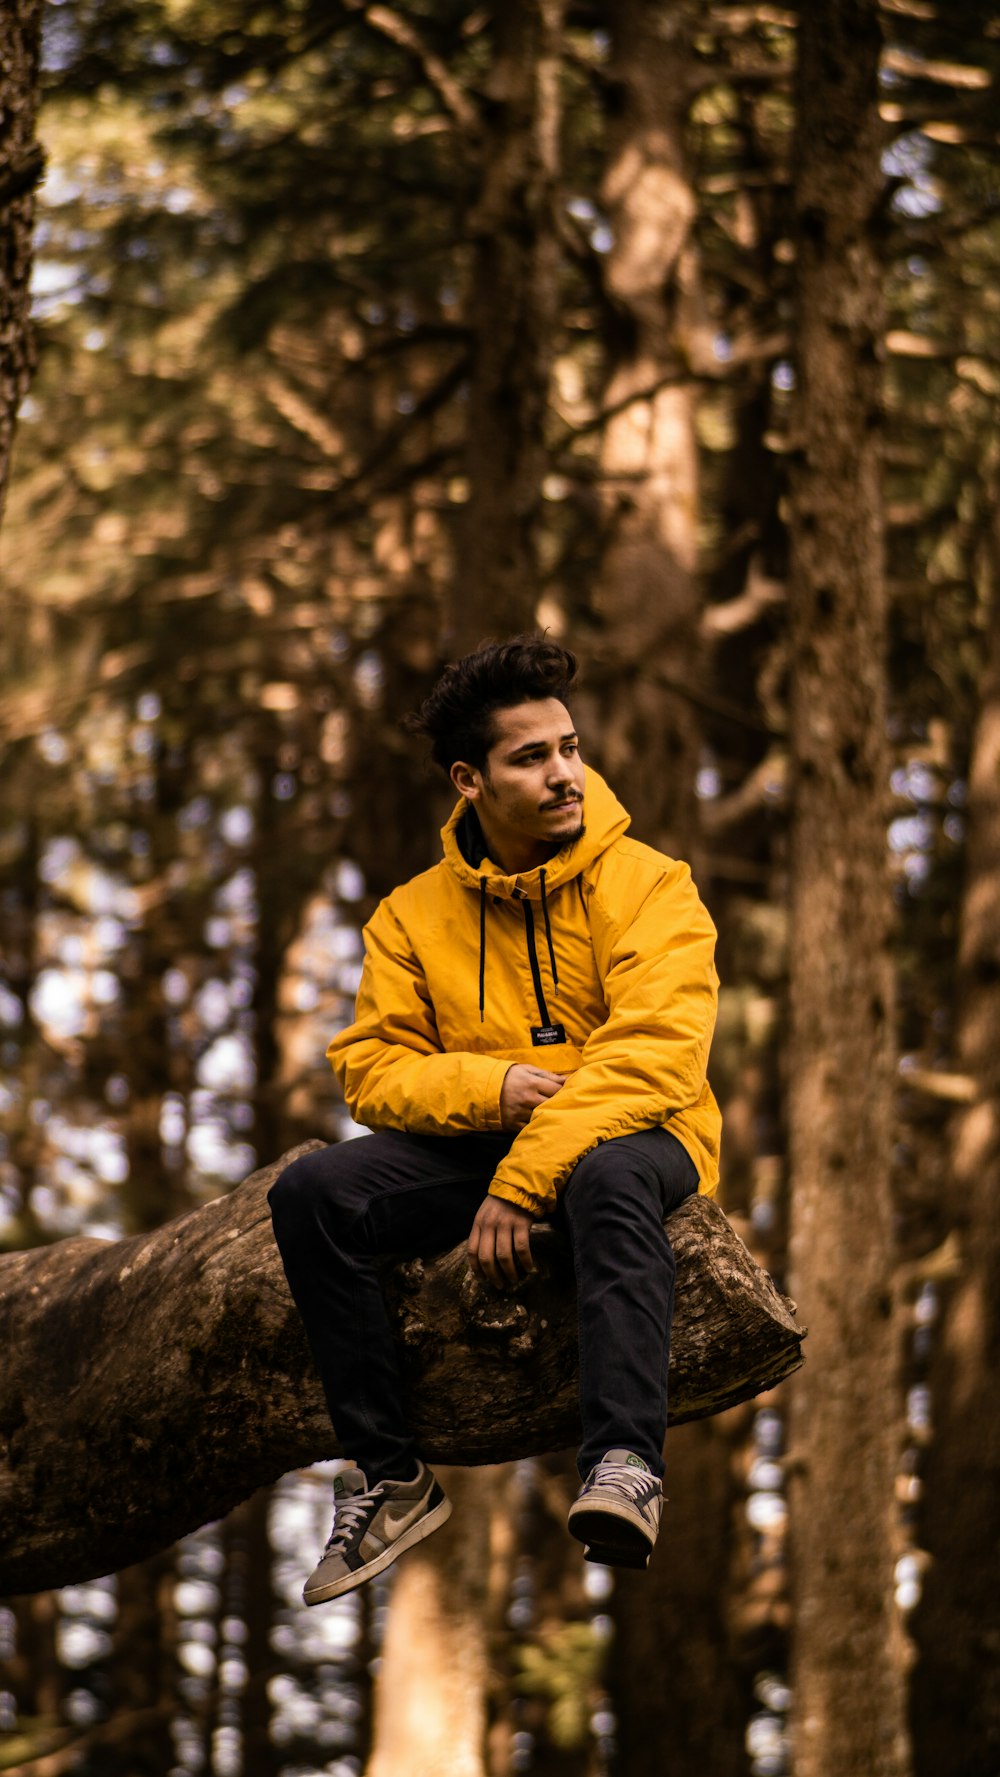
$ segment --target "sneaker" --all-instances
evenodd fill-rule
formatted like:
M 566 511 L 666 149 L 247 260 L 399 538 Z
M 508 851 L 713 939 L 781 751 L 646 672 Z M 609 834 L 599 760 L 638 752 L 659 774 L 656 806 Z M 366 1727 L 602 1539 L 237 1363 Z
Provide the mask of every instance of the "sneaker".
M 306 1605 L 315 1605 L 344 1594 L 365 1583 L 446 1522 L 452 1511 L 451 1504 L 429 1469 L 422 1462 L 413 1481 L 385 1480 L 369 1488 L 364 1472 L 353 1466 L 343 1469 L 334 1479 L 335 1512 L 333 1529 L 321 1561 L 306 1582 L 303 1595 Z
M 568 1515 L 569 1533 L 585 1544 L 585 1559 L 605 1565 L 645 1569 L 657 1538 L 662 1504 L 661 1483 L 639 1456 L 625 1449 L 613 1449 L 592 1469 Z

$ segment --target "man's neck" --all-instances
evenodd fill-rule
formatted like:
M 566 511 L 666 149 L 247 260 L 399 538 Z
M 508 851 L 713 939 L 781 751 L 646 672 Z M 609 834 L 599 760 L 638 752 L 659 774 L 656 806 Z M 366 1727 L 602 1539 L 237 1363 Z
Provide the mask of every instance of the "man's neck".
M 561 849 L 561 845 L 530 838 L 519 840 L 518 835 L 509 833 L 498 836 L 480 816 L 480 822 L 487 853 L 505 875 L 513 876 L 526 873 L 544 864 Z

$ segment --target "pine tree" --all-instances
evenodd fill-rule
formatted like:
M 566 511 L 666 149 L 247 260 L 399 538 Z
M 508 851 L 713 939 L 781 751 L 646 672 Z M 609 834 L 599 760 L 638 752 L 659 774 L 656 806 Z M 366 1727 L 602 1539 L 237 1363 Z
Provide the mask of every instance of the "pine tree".
M 790 484 L 791 745 L 793 796 L 790 872 L 791 1071 L 789 1096 L 792 1291 L 810 1328 L 811 1363 L 792 1390 L 791 1465 L 794 1725 L 796 1766 L 804 1777 L 847 1772 L 899 1777 L 908 1769 L 901 1640 L 893 1604 L 894 1474 L 899 1442 L 897 1332 L 893 1317 L 890 1167 L 892 1146 L 893 1002 L 889 931 L 891 905 L 885 860 L 886 732 L 886 642 L 880 428 L 882 127 L 877 112 L 877 73 L 881 39 L 876 9 L 850 0 L 831 0 L 800 19 L 796 170 L 797 402 Z

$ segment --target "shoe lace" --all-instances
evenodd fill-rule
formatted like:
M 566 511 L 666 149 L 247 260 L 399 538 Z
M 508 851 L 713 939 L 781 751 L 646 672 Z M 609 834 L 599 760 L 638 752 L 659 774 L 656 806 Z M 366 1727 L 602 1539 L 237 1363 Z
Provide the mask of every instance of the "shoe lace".
M 652 1477 L 649 1471 L 602 1460 L 596 1466 L 593 1476 L 593 1485 L 612 1488 L 633 1504 L 638 1504 L 643 1497 L 648 1494 Z
M 324 1553 L 342 1553 L 348 1548 L 371 1510 L 383 1497 L 382 1483 L 377 1483 L 367 1491 L 343 1497 L 335 1505 L 333 1526 Z

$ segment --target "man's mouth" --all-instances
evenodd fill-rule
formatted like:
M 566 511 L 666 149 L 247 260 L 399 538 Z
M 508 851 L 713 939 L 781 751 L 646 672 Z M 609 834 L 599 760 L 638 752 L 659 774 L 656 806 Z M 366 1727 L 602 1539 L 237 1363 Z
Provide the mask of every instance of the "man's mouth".
M 582 801 L 582 798 L 578 796 L 569 796 L 559 800 L 542 805 L 542 811 L 553 811 L 567 808 L 579 805 Z

